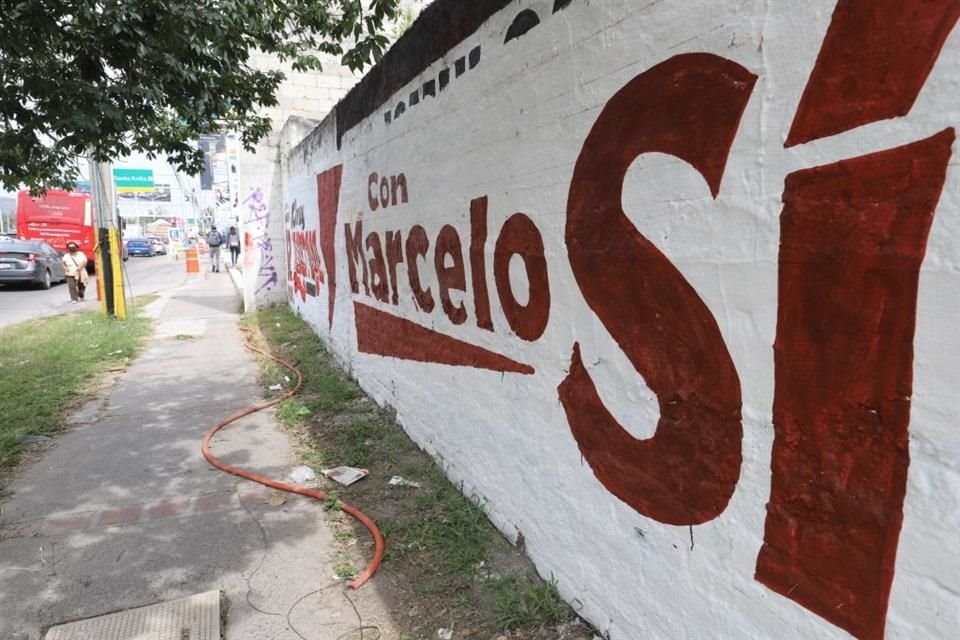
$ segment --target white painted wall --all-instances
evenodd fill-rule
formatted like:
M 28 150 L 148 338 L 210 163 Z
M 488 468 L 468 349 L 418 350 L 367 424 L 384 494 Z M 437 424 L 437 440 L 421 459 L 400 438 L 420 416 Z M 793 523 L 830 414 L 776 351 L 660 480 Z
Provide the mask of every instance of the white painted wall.
M 286 76 L 277 93 L 277 106 L 263 109 L 263 114 L 273 121 L 273 131 L 258 143 L 254 152 L 240 150 L 240 227 L 242 236 L 251 240 L 242 249 L 245 309 L 253 310 L 284 301 L 286 294 L 282 266 L 286 260 L 283 238 L 283 216 L 280 168 L 282 128 L 290 117 L 318 121 L 328 114 L 336 103 L 357 81 L 357 75 L 330 56 L 321 56 L 323 67 L 322 71 L 296 72 L 272 55 L 256 54 L 250 64 L 259 69 L 280 69 Z
M 242 236 L 249 239 L 242 250 L 244 309 L 254 310 L 282 302 L 286 297 L 285 281 L 277 265 L 285 264 L 286 256 L 283 241 L 283 218 L 280 169 L 281 158 L 293 144 L 288 137 L 301 129 L 295 125 L 285 138 L 282 132 L 289 119 L 321 121 L 358 80 L 360 75 L 342 64 L 334 55 L 318 54 L 324 67 L 316 71 L 294 71 L 288 62 L 281 62 L 275 55 L 256 53 L 251 58 L 250 65 L 258 69 L 283 71 L 286 78 L 277 91 L 277 106 L 262 109 L 261 113 L 273 121 L 273 131 L 259 142 L 253 152 L 240 149 L 240 208 L 238 221 Z M 401 4 L 403 10 L 417 16 L 425 4 L 424 0 L 404 0 Z M 401 30 L 395 26 L 388 30 L 391 37 L 399 35 Z
M 779 229 L 784 178 L 794 171 L 913 142 L 959 123 L 960 34 L 952 33 L 910 114 L 786 150 L 783 143 L 834 9 L 830 0 L 801 3 L 749 1 L 655 2 L 576 0 L 564 11 L 551 15 L 552 3 L 523 0 L 511 4 L 345 136 L 339 152 L 332 117 L 285 159 L 282 209 L 304 207 L 305 229 L 318 230 L 317 173 L 344 164 L 336 239 L 336 313 L 329 331 L 326 288 L 305 301 L 287 284 L 290 303 L 318 332 L 377 400 L 394 406 L 404 428 L 470 493 L 485 499 L 492 521 L 511 538 L 522 532 L 528 552 L 542 574 L 555 577 L 563 597 L 578 604 L 578 612 L 615 640 L 642 638 L 844 638 L 845 632 L 753 579 L 770 494 Z M 650 437 L 658 416 L 656 399 L 582 298 L 567 259 L 564 230 L 569 183 L 584 139 L 607 100 L 627 82 L 660 61 L 684 52 L 709 52 L 731 59 L 759 76 L 732 148 L 719 195 L 713 201 L 701 176 L 676 159 L 653 153 L 634 162 L 622 198 L 634 224 L 671 259 L 712 311 L 738 371 L 743 395 L 743 460 L 737 492 L 719 517 L 691 531 L 646 518 L 607 492 L 583 461 L 556 393 L 577 340 L 606 404 L 637 438 Z M 886 625 L 886 638 L 953 638 L 960 627 L 960 365 L 960 168 L 955 147 L 921 271 L 915 347 L 909 478 L 895 574 Z M 489 199 L 489 235 L 485 250 L 495 333 L 479 329 L 474 322 L 469 265 L 466 304 L 470 319 L 457 327 L 438 309 L 429 315 L 416 309 L 400 264 L 400 305 L 395 307 L 349 291 L 344 226 L 362 218 L 364 234 L 425 226 L 432 243 L 444 223 L 457 227 L 466 253 L 470 235 L 469 201 L 485 194 Z M 498 301 L 492 271 L 494 242 L 504 220 L 517 211 L 528 213 L 542 234 L 548 262 L 552 304 L 547 331 L 533 343 L 511 336 Z M 535 366 L 536 374 L 527 376 L 358 354 L 352 303 L 356 299 L 435 330 Z M 482 62 L 441 92 L 387 124 L 382 113 L 479 43 Z M 371 213 L 367 201 L 368 175 L 406 175 L 411 202 Z M 520 39 L 504 44 L 504 35 L 515 14 L 526 6 L 538 11 L 542 23 Z M 433 265 L 426 264 L 420 275 L 438 293 Z M 245 185 L 279 187 L 274 177 L 254 183 L 249 175 Z M 522 270 L 512 282 L 523 291 Z M 283 237 L 270 227 L 275 247 Z

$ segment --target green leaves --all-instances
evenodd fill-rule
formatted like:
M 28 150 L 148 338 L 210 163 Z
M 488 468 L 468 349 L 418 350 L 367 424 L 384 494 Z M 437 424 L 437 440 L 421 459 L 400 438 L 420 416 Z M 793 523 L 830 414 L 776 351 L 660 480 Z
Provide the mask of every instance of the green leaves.
M 0 185 L 12 190 L 23 184 L 34 189 L 72 186 L 76 176 L 76 158 L 89 148 L 99 160 L 108 160 L 137 151 L 157 153 L 184 171 L 195 173 L 202 168 L 202 157 L 194 147 L 198 135 L 214 128 L 236 129 L 248 150 L 270 130 L 270 120 L 257 114 L 261 107 L 276 105 L 276 92 L 284 77 L 280 71 L 255 69 L 250 53 L 271 54 L 299 71 L 321 68 L 320 53 L 340 56 L 343 63 L 356 71 L 380 58 L 389 41 L 385 33 L 398 15 L 399 0 L 199 0 L 187 3 L 164 0 L 24 0 L 0 11 Z

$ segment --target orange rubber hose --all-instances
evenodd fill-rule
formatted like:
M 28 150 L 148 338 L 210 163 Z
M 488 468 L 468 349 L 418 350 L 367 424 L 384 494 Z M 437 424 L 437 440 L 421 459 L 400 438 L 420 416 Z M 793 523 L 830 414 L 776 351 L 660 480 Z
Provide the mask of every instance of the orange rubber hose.
M 295 374 L 297 381 L 292 389 L 276 398 L 252 405 L 233 414 L 217 423 L 208 430 L 203 439 L 201 449 L 203 456 L 215 467 L 226 472 L 278 490 L 310 497 L 320 501 L 327 501 L 327 494 L 323 491 L 305 488 L 271 479 L 241 468 L 227 464 L 212 454 L 209 448 L 210 441 L 218 431 L 232 422 L 240 418 L 274 405 L 294 395 L 301 388 L 303 379 L 301 372 L 293 365 L 246 342 L 243 344 L 249 350 L 259 353 L 285 367 Z M 355 590 L 371 579 L 380 566 L 385 550 L 385 542 L 377 525 L 367 516 L 358 509 L 342 501 L 337 500 L 341 509 L 364 525 L 372 534 L 375 545 L 374 556 L 368 565 L 348 586 Z

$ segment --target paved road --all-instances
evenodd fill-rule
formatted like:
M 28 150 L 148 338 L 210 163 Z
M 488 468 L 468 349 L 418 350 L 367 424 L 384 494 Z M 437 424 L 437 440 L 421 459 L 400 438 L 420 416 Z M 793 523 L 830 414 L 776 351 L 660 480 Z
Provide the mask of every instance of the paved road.
M 77 306 L 70 305 L 68 292 L 65 284 L 59 284 L 46 291 L 15 286 L 0 285 L 0 327 L 36 318 L 59 314 L 77 308 L 91 308 L 98 303 L 95 300 L 95 282 L 92 278 L 88 296 L 94 299 Z M 125 265 L 133 296 L 138 296 L 177 286 L 183 283 L 186 275 L 183 259 L 177 262 L 166 256 L 157 256 L 150 258 L 131 258 Z

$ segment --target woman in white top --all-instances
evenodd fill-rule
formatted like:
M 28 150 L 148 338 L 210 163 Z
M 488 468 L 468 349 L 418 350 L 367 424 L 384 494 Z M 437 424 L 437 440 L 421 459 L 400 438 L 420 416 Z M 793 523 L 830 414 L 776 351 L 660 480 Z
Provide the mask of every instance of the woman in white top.
M 83 300 L 89 277 L 86 268 L 88 259 L 75 242 L 68 242 L 67 247 L 67 252 L 63 256 L 62 261 L 65 271 L 71 302 L 75 304 Z

